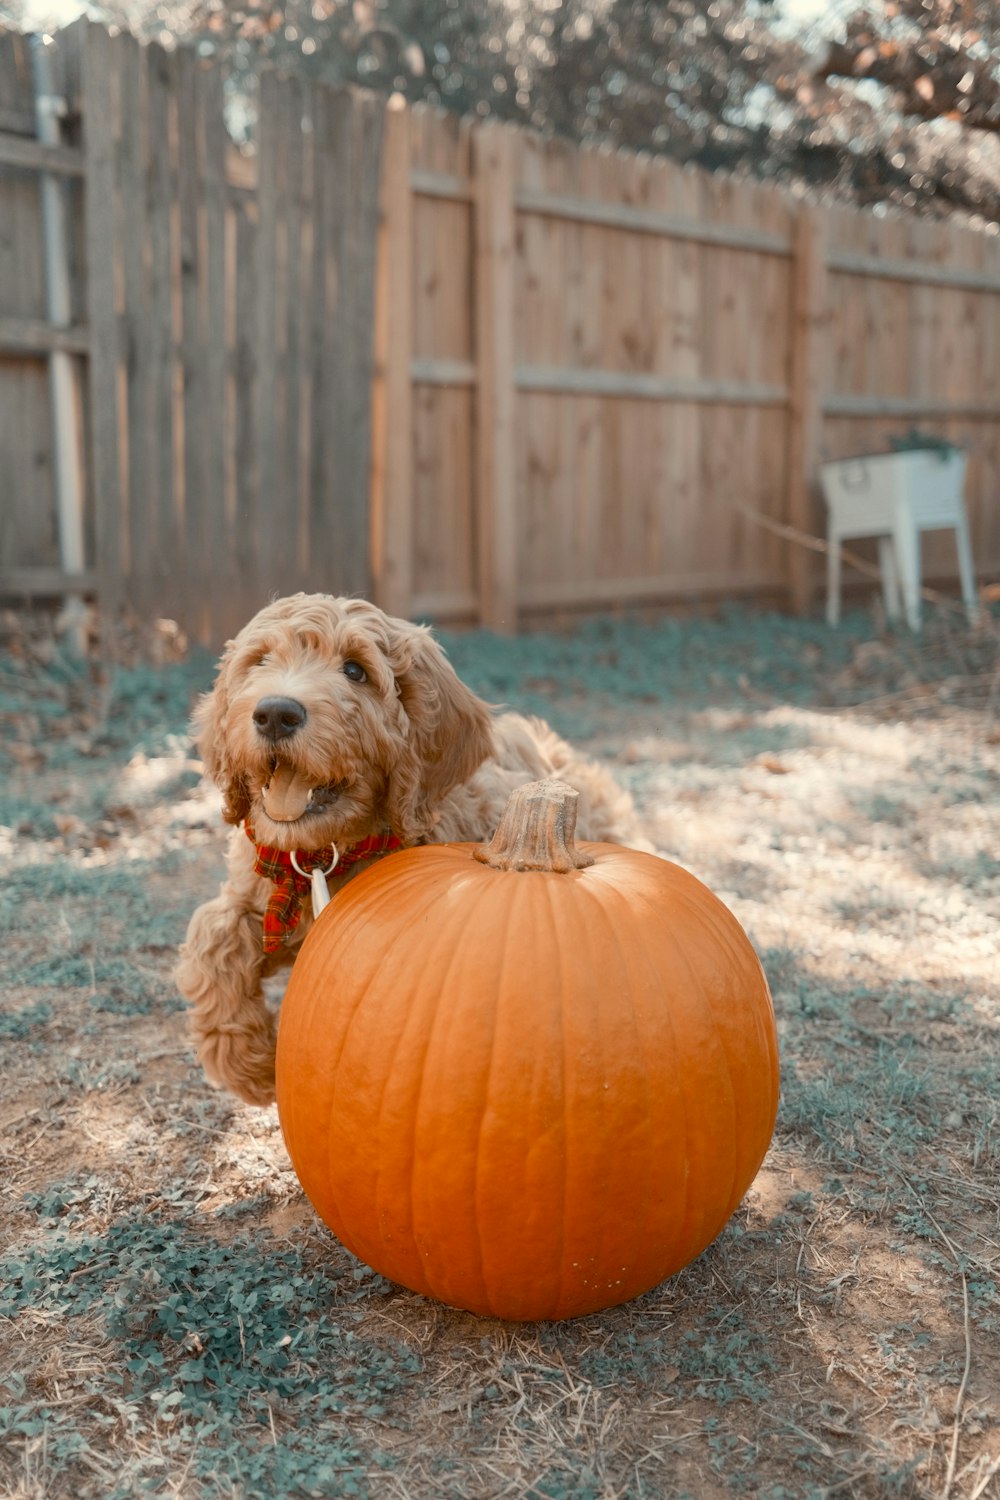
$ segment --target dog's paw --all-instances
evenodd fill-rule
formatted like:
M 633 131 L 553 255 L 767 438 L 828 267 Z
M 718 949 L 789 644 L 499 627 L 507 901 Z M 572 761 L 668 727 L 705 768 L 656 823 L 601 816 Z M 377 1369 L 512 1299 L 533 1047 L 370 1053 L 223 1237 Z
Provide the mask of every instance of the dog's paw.
M 273 1017 L 268 1015 L 265 1022 L 246 1029 L 227 1029 L 212 1031 L 202 1036 L 198 1050 L 198 1057 L 210 1082 L 252 1105 L 263 1108 L 273 1104 L 275 1097 L 275 1061 L 276 1027 Z

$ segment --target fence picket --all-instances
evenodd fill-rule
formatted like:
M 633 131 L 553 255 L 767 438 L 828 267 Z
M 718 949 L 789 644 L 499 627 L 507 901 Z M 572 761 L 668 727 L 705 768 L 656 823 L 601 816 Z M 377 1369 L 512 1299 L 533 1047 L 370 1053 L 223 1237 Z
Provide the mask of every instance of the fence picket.
M 371 592 L 370 521 L 371 395 L 373 372 L 373 315 L 381 149 L 384 114 L 383 102 L 353 89 L 322 90 L 315 147 L 327 164 L 326 183 L 336 187 L 336 197 L 327 191 L 317 226 L 323 277 L 323 300 L 318 310 L 325 321 L 317 435 L 324 432 L 322 482 L 313 490 L 313 554 L 322 571 L 317 581 L 324 588 L 367 594 Z
M 124 501 L 130 552 L 129 572 L 150 582 L 149 603 L 158 607 L 156 584 L 162 580 L 162 565 L 152 524 L 155 514 L 148 503 L 147 477 L 152 467 L 151 417 L 152 393 L 151 342 L 145 332 L 148 325 L 150 288 L 146 270 L 147 234 L 146 196 L 148 108 L 145 71 L 138 42 L 126 33 L 114 38 L 112 57 L 120 93 L 120 111 L 115 140 L 115 170 L 123 213 L 128 215 L 129 232 L 119 237 L 121 314 L 123 341 L 123 365 L 118 378 L 123 381 L 122 418 Z
M 260 581 L 266 591 L 283 591 L 278 569 L 281 559 L 276 492 L 278 481 L 278 452 L 281 435 L 278 403 L 277 318 L 281 148 L 280 81 L 269 69 L 260 77 L 259 92 L 260 121 L 257 148 L 258 165 L 255 318 L 253 368 L 254 420 L 250 438 L 255 456 L 248 542 Z
M 475 333 L 477 368 L 477 535 L 480 559 L 479 590 L 482 624 L 500 633 L 513 633 L 517 622 L 517 519 L 513 460 L 515 407 L 513 334 L 514 318 L 514 189 L 512 134 L 502 126 L 484 127 L 474 140 L 476 251 Z
M 126 515 L 122 487 L 117 276 L 121 247 L 118 225 L 119 206 L 115 168 L 115 145 L 119 89 L 113 54 L 113 40 L 103 28 L 89 21 L 84 31 L 83 86 L 85 99 L 100 101 L 100 107 L 88 109 L 85 120 L 87 292 L 86 314 L 90 338 L 89 385 L 91 406 L 92 486 L 99 594 L 106 617 L 113 621 L 126 598 L 129 557 Z
M 792 290 L 793 314 L 790 387 L 791 393 L 788 464 L 788 515 L 790 524 L 803 532 L 810 531 L 812 519 L 811 491 L 820 455 L 823 391 L 826 378 L 826 329 L 828 321 L 826 274 L 826 226 L 821 210 L 804 208 L 796 230 Z M 794 608 L 804 613 L 810 602 L 812 572 L 807 553 L 792 543 L 788 562 Z
M 411 366 L 413 341 L 411 136 L 411 112 L 395 103 L 386 114 L 377 272 L 373 405 L 372 544 L 373 590 L 377 602 L 389 613 L 405 617 L 411 613 L 413 580 L 412 393 Z
M 258 560 L 266 539 L 262 533 L 259 514 L 258 431 L 260 369 L 258 364 L 261 242 L 259 188 L 256 194 L 241 193 L 230 198 L 233 225 L 235 286 L 231 293 L 234 305 L 232 418 L 234 427 L 234 555 L 237 575 L 226 610 L 231 622 L 226 628 L 233 631 L 265 601 L 259 595 L 258 577 L 262 570 Z
M 299 80 L 289 80 L 286 89 L 285 113 L 286 167 L 286 275 L 287 285 L 285 351 L 285 408 L 284 457 L 287 514 L 289 518 L 289 559 L 291 572 L 300 577 L 308 569 L 309 547 L 305 486 L 302 478 L 303 462 L 308 460 L 310 404 L 305 351 L 314 330 L 304 289 L 309 283 L 310 266 L 306 260 L 311 227 L 306 199 L 307 183 L 313 171 L 312 131 L 303 131 L 303 120 L 312 118 L 313 106 Z
M 178 373 L 175 348 L 175 300 L 179 279 L 179 250 L 174 232 L 172 206 L 176 199 L 176 173 L 172 147 L 176 126 L 176 55 L 154 45 L 147 49 L 145 60 L 149 156 L 144 211 L 136 225 L 144 223 L 149 257 L 149 284 L 145 326 L 150 390 L 146 437 L 148 461 L 136 504 L 146 510 L 150 550 L 147 580 L 151 603 L 163 616 L 172 617 L 177 612 L 175 570 L 186 565 L 178 506 L 176 469 Z
M 204 445 L 201 489 L 196 501 L 201 515 L 199 533 L 204 548 L 201 569 L 208 618 L 207 635 L 217 640 L 224 631 L 224 601 L 233 588 L 234 565 L 232 520 L 227 512 L 226 487 L 227 355 L 226 340 L 226 157 L 228 140 L 224 121 L 222 72 L 216 63 L 201 63 L 194 76 L 199 149 L 200 314 L 204 346 L 203 381 L 200 419 Z
M 194 565 L 175 569 L 175 584 L 179 605 L 200 639 L 210 637 L 210 606 L 203 584 L 202 570 L 207 548 L 204 502 L 207 436 L 204 423 L 204 405 L 206 398 L 206 340 L 203 316 L 204 246 L 200 231 L 199 147 L 196 84 L 197 59 L 193 53 L 184 49 L 177 53 L 177 218 L 179 241 L 180 364 L 182 379 L 180 410 L 182 438 L 179 506 L 185 555 Z

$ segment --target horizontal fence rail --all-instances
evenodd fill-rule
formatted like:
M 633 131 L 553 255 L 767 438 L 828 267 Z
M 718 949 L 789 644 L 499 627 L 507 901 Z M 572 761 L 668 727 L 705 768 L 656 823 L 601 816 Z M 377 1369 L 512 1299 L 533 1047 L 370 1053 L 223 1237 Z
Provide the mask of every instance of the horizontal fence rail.
M 916 283 L 927 286 L 952 287 L 973 291 L 1000 293 L 1000 273 L 986 274 L 982 272 L 924 262 L 914 262 L 898 259 L 882 259 L 869 255 L 855 255 L 841 252 L 831 254 L 828 259 L 828 268 L 833 271 L 855 276 Z

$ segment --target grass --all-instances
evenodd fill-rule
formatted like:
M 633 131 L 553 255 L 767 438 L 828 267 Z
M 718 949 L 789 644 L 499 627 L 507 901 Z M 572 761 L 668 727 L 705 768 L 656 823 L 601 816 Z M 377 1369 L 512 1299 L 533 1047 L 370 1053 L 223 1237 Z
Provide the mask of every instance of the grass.
M 358 1331 L 355 1310 L 361 1289 L 379 1279 L 362 1268 L 307 1267 L 298 1248 L 261 1243 L 247 1231 L 226 1242 L 139 1202 L 95 1232 L 80 1222 L 88 1215 L 79 1195 L 70 1190 L 30 1206 L 38 1217 L 56 1219 L 22 1256 L 6 1257 L 0 1315 L 55 1319 L 100 1341 L 107 1356 L 83 1384 L 97 1410 L 114 1410 L 133 1430 L 145 1423 L 183 1431 L 185 1443 L 197 1445 L 191 1468 L 200 1481 L 227 1479 L 247 1493 L 283 1494 L 309 1470 L 311 1484 L 326 1484 L 336 1472 L 341 1493 L 361 1493 L 358 1470 L 390 1459 L 360 1452 L 347 1440 L 318 1463 L 299 1430 L 353 1417 L 378 1418 L 418 1368 L 414 1355 L 396 1340 L 373 1341 Z M 0 1434 L 28 1439 L 50 1431 L 49 1463 L 72 1465 L 81 1435 L 52 1407 L 28 1400 L 27 1381 L 13 1381 L 13 1402 L 0 1413 Z M 278 1433 L 286 1409 L 295 1408 L 296 1426 Z
M 291 1172 L 272 1111 L 252 1111 L 209 1089 L 192 1061 L 170 967 L 189 912 L 221 875 L 221 832 L 183 740 L 189 703 L 212 679 L 205 657 L 164 668 L 86 669 L 30 644 L 0 668 L 0 721 L 14 748 L 0 806 L 0 848 L 14 853 L 0 898 L 5 970 L 0 1007 L 0 1163 L 0 1496 L 29 1500 L 183 1497 L 371 1496 L 420 1500 L 679 1500 L 748 1495 L 768 1500 L 980 1500 L 1000 1497 L 1000 1244 L 996 928 L 1000 907 L 997 742 L 983 703 L 964 706 L 954 667 L 982 650 L 979 638 L 884 639 L 861 613 L 834 635 L 818 624 L 735 611 L 712 620 L 593 622 L 574 632 L 501 641 L 479 633 L 446 637 L 455 666 L 482 694 L 543 715 L 610 761 L 641 802 L 652 837 L 719 892 L 751 933 L 772 983 L 781 1037 L 784 1087 L 775 1142 L 754 1188 L 715 1244 L 681 1274 L 633 1303 L 567 1324 L 506 1325 L 428 1303 L 357 1263 L 315 1220 Z

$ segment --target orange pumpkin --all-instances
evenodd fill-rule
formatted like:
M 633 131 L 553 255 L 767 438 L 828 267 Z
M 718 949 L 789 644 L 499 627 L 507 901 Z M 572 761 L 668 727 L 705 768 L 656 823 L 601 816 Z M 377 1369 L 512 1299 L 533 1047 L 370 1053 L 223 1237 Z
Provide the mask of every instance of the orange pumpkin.
M 651 1288 L 695 1258 L 718 1235 L 761 1166 L 778 1108 L 778 1058 L 772 1002 L 763 970 L 744 931 L 726 907 L 695 877 L 665 859 L 607 844 L 572 844 L 576 793 L 546 781 L 515 792 L 493 844 L 420 846 L 388 857 L 346 886 L 314 925 L 294 966 L 279 1025 L 276 1095 L 282 1131 L 297 1175 L 319 1215 L 354 1254 L 391 1279 L 454 1306 L 509 1319 L 562 1319 L 614 1305 Z

